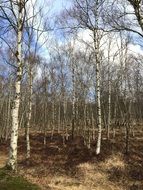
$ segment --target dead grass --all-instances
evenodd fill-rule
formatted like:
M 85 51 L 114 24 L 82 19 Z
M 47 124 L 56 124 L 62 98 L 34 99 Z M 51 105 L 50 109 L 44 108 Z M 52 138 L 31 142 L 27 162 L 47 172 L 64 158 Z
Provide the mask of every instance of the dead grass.
M 114 139 L 108 141 L 104 138 L 102 145 L 102 152 L 100 156 L 95 155 L 93 150 L 95 147 L 93 146 L 90 152 L 85 146 L 78 144 L 78 146 L 74 143 L 68 141 L 64 147 L 63 145 L 61 136 L 57 134 L 54 135 L 53 140 L 48 136 L 47 139 L 47 144 L 44 148 L 43 143 L 43 134 L 32 134 L 30 140 L 31 138 L 31 156 L 32 156 L 30 160 L 25 160 L 25 154 L 26 150 L 24 137 L 20 137 L 19 142 L 19 171 L 21 175 L 31 182 L 39 185 L 44 190 L 112 190 L 143 190 L 143 161 L 142 157 L 143 149 L 143 138 L 141 138 L 142 133 L 138 133 L 137 138 L 131 139 L 130 144 L 130 154 L 125 156 L 124 151 L 124 139 L 119 135 Z M 0 167 L 4 166 L 7 156 L 8 148 L 8 144 L 0 145 L 1 152 L 0 155 Z
M 112 155 L 108 158 L 105 160 L 105 162 L 100 163 L 101 167 L 102 167 L 107 170 L 109 170 L 114 167 L 124 170 L 125 170 L 125 163 L 123 155 L 121 153 L 117 153 L 117 154 Z
M 5 165 L 7 159 L 7 155 L 0 151 L 0 168 L 3 168 Z

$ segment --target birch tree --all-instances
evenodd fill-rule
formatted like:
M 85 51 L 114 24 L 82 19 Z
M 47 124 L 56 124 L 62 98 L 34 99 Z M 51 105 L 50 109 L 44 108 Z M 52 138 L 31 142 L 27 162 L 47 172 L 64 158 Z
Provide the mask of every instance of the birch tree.
M 101 134 L 102 128 L 101 117 L 102 119 L 101 110 L 101 103 L 100 86 L 100 82 L 101 78 L 100 73 L 100 41 L 102 36 L 101 33 L 102 24 L 101 11 L 103 11 L 104 1 L 102 0 L 91 1 L 89 0 L 84 1 L 80 0 L 75 0 L 71 11 L 68 11 L 68 12 L 70 16 L 73 20 L 73 23 L 69 23 L 69 26 L 71 26 L 71 29 L 81 29 L 86 30 L 91 32 L 92 36 L 92 49 L 94 52 L 95 57 L 95 61 L 96 79 L 96 92 L 97 112 L 97 119 L 98 135 L 96 151 L 96 154 L 100 154 L 101 144 Z
M 128 0 L 127 1 L 131 3 L 129 4 L 131 4 L 133 8 L 138 22 L 143 32 L 143 4 L 142 0 Z
M 107 31 L 113 31 L 117 32 L 121 31 L 128 31 L 131 33 L 133 33 L 138 35 L 141 37 L 143 37 L 143 11 L 142 6 L 143 8 L 142 0 L 124 0 L 126 1 L 118 0 L 114 0 L 110 1 L 107 1 L 107 5 L 106 10 L 103 15 L 104 15 L 104 25 L 105 23 L 108 27 Z
M 9 158 L 7 164 L 8 168 L 12 169 L 13 170 L 17 170 L 17 146 L 18 134 L 19 120 L 18 115 L 19 117 L 20 98 L 21 94 L 21 89 L 22 73 L 23 67 L 22 50 L 22 46 L 23 30 L 25 18 L 25 10 L 26 12 L 25 6 L 28 0 L 22 0 L 12 1 L 12 0 L 9 2 L 4 2 L 4 4 L 2 3 L 0 7 L 2 15 L 2 18 L 5 19 L 14 30 L 16 34 L 16 50 L 15 54 L 16 60 L 16 71 L 15 90 L 15 96 L 13 101 L 12 110 L 12 119 L 11 138 L 10 145 Z

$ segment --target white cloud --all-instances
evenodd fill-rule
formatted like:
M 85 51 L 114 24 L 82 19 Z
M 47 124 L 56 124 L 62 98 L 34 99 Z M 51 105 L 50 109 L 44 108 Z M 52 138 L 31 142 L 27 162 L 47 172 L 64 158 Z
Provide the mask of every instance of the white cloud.
M 110 42 L 110 53 L 111 61 L 117 53 L 118 55 L 121 48 L 121 39 L 119 33 L 116 33 L 112 32 L 112 33 L 104 35 L 103 36 L 101 39 L 100 43 L 100 47 L 103 52 L 105 57 L 108 57 L 109 45 Z M 93 47 L 93 38 L 92 31 L 88 30 L 83 30 L 78 33 L 76 40 L 71 40 L 72 45 L 75 47 L 75 50 L 79 50 L 84 51 L 88 45 Z M 130 42 L 128 45 L 128 53 L 132 53 L 137 56 L 138 54 L 143 55 L 143 50 L 140 45 Z M 123 38 L 123 44 L 125 45 L 126 42 L 125 41 L 124 36 Z M 123 54 L 125 53 L 125 49 L 124 51 L 122 47 L 123 53 Z
M 130 53 L 132 53 L 137 56 L 138 54 L 143 55 L 143 50 L 140 45 L 136 44 L 129 44 L 129 49 Z

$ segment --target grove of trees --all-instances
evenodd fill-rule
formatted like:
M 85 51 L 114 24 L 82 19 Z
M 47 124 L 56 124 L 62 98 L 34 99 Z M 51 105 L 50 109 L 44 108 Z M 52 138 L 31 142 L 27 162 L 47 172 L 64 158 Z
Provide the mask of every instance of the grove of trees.
M 142 68 L 143 52 L 142 48 L 143 32 L 143 5 L 141 0 L 71 0 L 67 7 L 63 7 L 59 12 L 52 11 L 53 7 L 49 2 L 37 0 L 1 0 L 0 3 L 0 142 L 10 140 L 9 157 L 6 166 L 14 171 L 17 170 L 17 154 L 18 136 L 25 132 L 25 139 L 26 149 L 25 158 L 30 160 L 31 156 L 30 132 L 41 132 L 43 136 L 43 147 L 46 143 L 47 135 L 50 134 L 52 140 L 54 134 L 58 133 L 62 136 L 63 142 L 63 146 L 69 138 L 73 139 L 78 136 L 82 137 L 86 146 L 90 149 L 92 141 L 96 142 L 95 151 L 98 156 L 102 151 L 102 133 L 110 141 L 111 138 L 116 138 L 116 133 L 121 133 L 125 140 L 125 153 L 129 154 L 130 148 L 130 136 L 134 136 L 135 129 L 139 129 L 143 121 L 143 77 Z

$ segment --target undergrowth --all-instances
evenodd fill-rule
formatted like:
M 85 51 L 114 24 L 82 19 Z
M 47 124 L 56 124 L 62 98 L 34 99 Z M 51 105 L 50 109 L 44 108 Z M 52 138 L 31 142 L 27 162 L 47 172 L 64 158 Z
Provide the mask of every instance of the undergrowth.
M 4 169 L 0 169 L 0 190 L 40 190 L 40 189 L 37 185 L 33 184 L 32 184 L 26 180 L 21 176 L 15 175 L 8 171 L 9 170 Z

